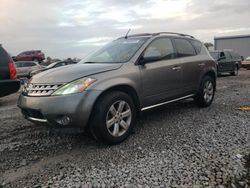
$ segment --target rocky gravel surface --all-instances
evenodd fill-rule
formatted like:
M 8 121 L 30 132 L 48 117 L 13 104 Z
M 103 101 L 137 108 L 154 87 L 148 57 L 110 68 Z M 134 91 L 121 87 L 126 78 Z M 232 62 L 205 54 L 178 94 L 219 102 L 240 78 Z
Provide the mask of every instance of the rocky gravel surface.
M 239 111 L 239 107 L 250 107 L 250 71 L 241 71 L 240 76 L 223 76 L 218 78 L 218 85 L 214 102 L 209 108 L 199 108 L 190 100 L 186 100 L 144 112 L 139 117 L 133 133 L 126 141 L 118 145 L 107 146 L 93 140 L 87 133 L 79 135 L 53 134 L 46 127 L 34 125 L 23 118 L 16 104 L 18 94 L 0 98 L 0 187 L 105 187 L 222 187 L 250 187 L 250 111 Z

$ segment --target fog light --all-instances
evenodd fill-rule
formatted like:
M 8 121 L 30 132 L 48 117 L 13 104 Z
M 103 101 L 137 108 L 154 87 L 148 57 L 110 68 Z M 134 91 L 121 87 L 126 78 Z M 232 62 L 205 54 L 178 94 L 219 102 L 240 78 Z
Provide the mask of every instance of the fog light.
M 61 117 L 56 120 L 57 122 L 58 123 L 64 126 L 69 125 L 70 121 L 71 123 L 71 118 L 67 116 L 63 116 Z

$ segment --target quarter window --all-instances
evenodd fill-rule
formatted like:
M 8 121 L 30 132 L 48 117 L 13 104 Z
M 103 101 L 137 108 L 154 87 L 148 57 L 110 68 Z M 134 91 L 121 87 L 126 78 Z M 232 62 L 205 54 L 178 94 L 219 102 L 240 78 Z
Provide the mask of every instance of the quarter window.
M 176 47 L 178 55 L 178 57 L 181 57 L 192 56 L 196 55 L 195 49 L 194 48 L 188 40 L 182 39 L 174 39 L 174 40 Z
M 201 51 L 202 43 L 198 41 L 193 40 L 189 41 L 191 42 L 195 49 L 197 54 L 199 54 Z
M 147 48 L 144 53 L 144 57 L 159 57 L 159 59 L 171 59 L 175 57 L 175 52 L 173 47 L 172 42 L 169 38 L 160 38 L 155 40 L 147 47 Z

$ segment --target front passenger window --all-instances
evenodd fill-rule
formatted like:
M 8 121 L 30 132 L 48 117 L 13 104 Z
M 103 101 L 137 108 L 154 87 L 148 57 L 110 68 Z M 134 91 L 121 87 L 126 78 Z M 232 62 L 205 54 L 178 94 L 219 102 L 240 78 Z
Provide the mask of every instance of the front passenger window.
M 174 58 L 175 54 L 173 46 L 171 40 L 167 38 L 160 38 L 155 40 L 148 46 L 148 47 L 145 51 L 143 57 L 146 58 L 158 58 L 159 60 L 162 59 L 170 59 Z

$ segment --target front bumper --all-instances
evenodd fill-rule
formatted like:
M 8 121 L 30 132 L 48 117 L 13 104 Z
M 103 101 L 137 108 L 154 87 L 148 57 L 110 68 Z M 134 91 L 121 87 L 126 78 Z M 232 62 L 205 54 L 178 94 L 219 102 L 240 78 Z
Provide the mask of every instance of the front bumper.
M 22 94 L 19 96 L 18 103 L 18 107 L 21 108 L 23 114 L 25 118 L 31 121 L 36 123 L 40 123 L 48 125 L 53 128 L 83 128 L 87 126 L 91 113 L 93 107 L 96 100 L 101 93 L 101 91 L 97 90 L 87 90 L 78 94 L 74 94 L 62 96 L 58 96 L 36 97 L 26 96 Z M 61 118 L 67 116 L 70 120 L 67 125 L 63 125 L 58 122 Z

